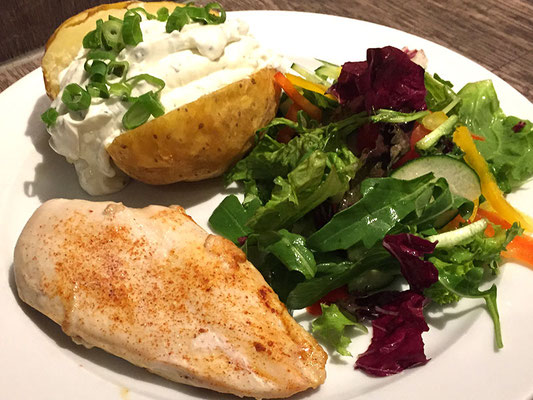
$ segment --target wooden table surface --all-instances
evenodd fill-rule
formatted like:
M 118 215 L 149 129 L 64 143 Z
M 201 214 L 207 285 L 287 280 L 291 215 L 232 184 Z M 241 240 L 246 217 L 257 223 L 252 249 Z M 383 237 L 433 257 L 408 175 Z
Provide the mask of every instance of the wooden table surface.
M 255 10 L 259 9 L 304 11 L 337 15 L 369 21 L 399 29 L 428 39 L 460 53 L 477 62 L 504 79 L 533 102 L 533 2 L 529 0 L 427 0 L 423 1 L 407 0 L 338 0 L 334 1 L 312 0 L 223 0 L 223 4 L 227 10 Z M 100 2 L 96 0 L 73 0 L 69 3 L 62 2 L 62 8 L 52 7 L 56 0 L 8 0 L 8 7 L 14 8 L 8 21 L 0 26 L 0 51 L 7 49 L 10 58 L 0 64 L 0 92 L 29 72 L 38 67 L 44 42 L 52 32 L 57 22 L 82 9 Z M 52 12 L 53 19 L 35 15 L 36 3 L 43 3 L 44 13 Z M 28 34 L 28 27 L 31 23 L 39 29 Z M 33 13 L 23 9 L 26 5 Z

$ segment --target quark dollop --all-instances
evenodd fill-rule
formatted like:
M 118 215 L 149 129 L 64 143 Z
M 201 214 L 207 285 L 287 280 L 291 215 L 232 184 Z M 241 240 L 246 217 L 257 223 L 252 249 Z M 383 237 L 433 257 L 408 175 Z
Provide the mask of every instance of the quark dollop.
M 165 81 L 165 86 L 160 95 L 160 102 L 168 112 L 234 82 L 245 78 L 265 67 L 285 70 L 287 60 L 263 48 L 250 34 L 246 23 L 239 20 L 229 20 L 219 25 L 201 25 L 196 23 L 187 25 L 180 31 L 165 32 L 165 23 L 155 20 L 143 20 L 141 26 L 144 40 L 136 46 L 127 46 L 117 55 L 117 61 L 127 61 L 129 65 L 128 78 L 147 73 Z M 122 117 L 131 104 L 114 95 L 108 99 L 92 98 L 90 107 L 83 111 L 71 111 L 60 101 L 65 85 L 76 83 L 85 88 L 89 80 L 88 73 L 83 69 L 88 51 L 82 48 L 77 57 L 60 75 L 60 93 L 51 105 L 60 113 L 55 124 L 49 128 L 51 147 L 74 165 L 82 188 L 91 195 L 100 195 L 120 191 L 128 182 L 129 178 L 115 166 L 105 149 L 115 138 L 126 130 L 122 124 Z M 137 96 L 154 89 L 149 83 L 143 82 L 134 88 L 131 96 Z

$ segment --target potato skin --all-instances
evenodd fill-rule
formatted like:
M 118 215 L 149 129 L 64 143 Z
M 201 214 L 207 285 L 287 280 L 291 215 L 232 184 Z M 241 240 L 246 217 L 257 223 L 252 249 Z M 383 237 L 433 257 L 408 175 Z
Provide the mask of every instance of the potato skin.
M 117 166 L 130 176 L 145 183 L 158 185 L 184 181 L 196 181 L 221 175 L 247 152 L 253 145 L 255 131 L 269 122 L 275 115 L 279 101 L 280 89 L 274 82 L 273 77 L 276 71 L 272 69 L 262 69 L 248 78 L 231 84 L 131 130 L 120 135 L 108 146 L 107 150 Z

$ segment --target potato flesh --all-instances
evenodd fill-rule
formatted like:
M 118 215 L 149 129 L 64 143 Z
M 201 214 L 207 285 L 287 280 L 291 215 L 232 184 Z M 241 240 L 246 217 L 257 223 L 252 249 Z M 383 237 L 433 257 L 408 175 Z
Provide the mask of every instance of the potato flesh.
M 263 69 L 254 74 L 250 78 L 236 82 L 168 113 L 119 136 L 106 149 L 118 167 L 131 177 L 149 184 L 166 184 L 182 181 L 196 181 L 221 175 L 253 146 L 255 131 L 269 122 L 275 115 L 279 101 L 280 91 L 273 81 L 273 76 L 276 71 L 272 69 Z

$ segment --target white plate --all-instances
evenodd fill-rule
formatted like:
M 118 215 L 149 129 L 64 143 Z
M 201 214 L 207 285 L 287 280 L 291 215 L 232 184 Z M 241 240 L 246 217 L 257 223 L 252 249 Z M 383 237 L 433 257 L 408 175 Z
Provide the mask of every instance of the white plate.
M 166 381 L 98 349 L 88 350 L 72 343 L 57 325 L 18 300 L 12 274 L 12 253 L 18 235 L 33 211 L 45 200 L 56 197 L 89 198 L 78 186 L 74 169 L 48 147 L 48 138 L 39 116 L 49 105 L 44 89 L 40 70 L 36 70 L 0 94 L 1 173 L 0 213 L 3 233 L 0 251 L 2 265 L 0 327 L 0 399 L 73 399 L 126 400 L 155 399 L 234 398 Z M 479 302 L 464 300 L 460 307 L 447 309 L 442 313 L 430 312 L 430 332 L 424 335 L 427 356 L 432 359 L 428 364 L 389 378 L 370 378 L 352 368 L 354 358 L 329 357 L 327 382 L 317 391 L 309 391 L 296 398 L 327 399 L 451 399 L 531 399 L 533 395 L 533 362 L 531 294 L 533 290 L 533 271 L 514 264 L 506 264 L 499 286 L 499 303 L 505 347 L 502 351 L 494 351 L 492 322 Z M 294 59 L 321 58 L 337 63 L 362 60 L 368 47 L 394 46 L 424 49 L 430 61 L 429 69 L 452 81 L 459 87 L 468 82 L 487 78 L 493 80 L 505 111 L 524 118 L 533 119 L 533 105 L 502 80 L 466 58 L 433 43 L 399 31 L 361 21 L 315 14 L 267 11 L 230 13 L 248 21 L 254 34 L 266 45 Z M 222 198 L 220 180 L 163 187 L 149 187 L 135 182 L 119 193 L 97 199 L 121 201 L 130 206 L 142 206 L 150 204 L 181 204 L 204 228 L 213 209 Z M 528 199 L 533 195 L 533 187 L 512 195 L 513 202 L 525 210 L 533 211 Z M 364 351 L 369 341 L 367 335 L 355 339 L 351 349 L 353 355 Z M 305 316 L 300 316 L 301 322 L 306 325 Z

